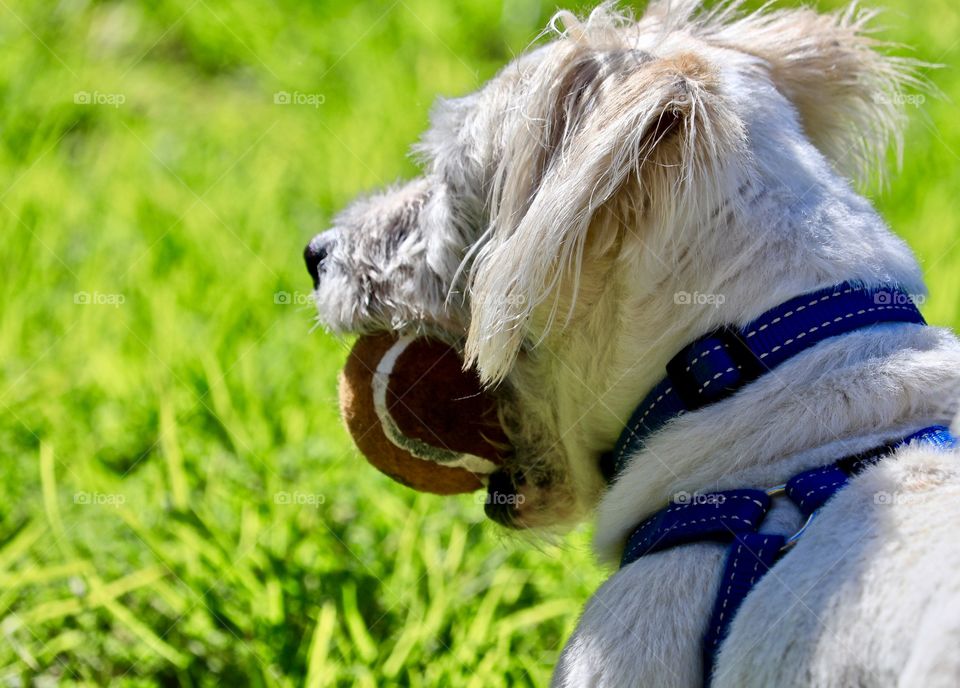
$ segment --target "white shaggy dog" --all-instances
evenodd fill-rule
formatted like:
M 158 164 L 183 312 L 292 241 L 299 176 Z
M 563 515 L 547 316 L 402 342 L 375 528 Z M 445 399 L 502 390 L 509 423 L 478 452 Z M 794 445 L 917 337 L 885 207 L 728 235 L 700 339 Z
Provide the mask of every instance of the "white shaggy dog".
M 476 94 L 439 103 L 419 150 L 426 168 L 422 178 L 355 203 L 306 249 L 322 322 L 337 332 L 395 330 L 431 333 L 459 345 L 498 399 L 515 452 L 494 488 L 522 492 L 525 498 L 489 515 L 512 527 L 561 528 L 596 513 L 596 550 L 605 561 L 617 560 L 631 531 L 678 494 L 782 484 L 788 477 L 953 419 L 960 393 L 960 342 L 948 331 L 909 323 L 880 324 L 824 340 L 721 401 L 677 417 L 649 437 L 610 486 L 599 471 L 598 458 L 612 448 L 634 408 L 664 375 L 664 367 L 682 347 L 721 326 L 741 326 L 794 297 L 838 284 L 897 285 L 914 296 L 924 292 L 917 261 L 849 181 L 881 168 L 890 144 L 899 148 L 901 87 L 914 82 L 911 63 L 884 56 L 865 32 L 869 14 L 822 15 L 808 9 L 741 14 L 734 3 L 704 12 L 695 0 L 661 0 L 636 21 L 605 4 L 583 21 L 560 12 L 549 29 L 557 38 L 515 60 Z M 858 475 L 830 501 L 791 551 L 754 587 L 737 613 L 712 668 L 714 686 L 951 686 L 960 684 L 960 508 L 960 455 L 912 444 Z M 556 686 L 692 686 L 705 680 L 699 651 L 728 550 L 719 543 L 693 543 L 665 550 L 620 568 L 591 600 L 555 671 Z M 777 499 L 761 531 L 792 534 L 802 526 L 801 514 L 789 501 Z

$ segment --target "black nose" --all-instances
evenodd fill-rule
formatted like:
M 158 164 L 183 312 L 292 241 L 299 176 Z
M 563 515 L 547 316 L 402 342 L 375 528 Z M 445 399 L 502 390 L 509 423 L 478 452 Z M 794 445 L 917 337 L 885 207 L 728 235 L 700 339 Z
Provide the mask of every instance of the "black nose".
M 304 257 L 307 269 L 312 278 L 314 288 L 318 288 L 320 276 L 323 272 L 324 268 L 323 264 L 326 259 L 333 240 L 328 236 L 328 232 L 315 237 L 306 247 L 304 251 Z

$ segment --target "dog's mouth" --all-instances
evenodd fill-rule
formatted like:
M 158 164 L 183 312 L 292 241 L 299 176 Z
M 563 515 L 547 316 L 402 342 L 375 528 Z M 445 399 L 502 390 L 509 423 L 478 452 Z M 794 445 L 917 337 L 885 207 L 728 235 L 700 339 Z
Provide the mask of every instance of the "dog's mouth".
M 521 490 L 522 485 L 517 485 L 514 476 L 502 469 L 490 475 L 487 484 L 487 493 L 484 510 L 488 518 L 505 527 L 513 529 L 520 529 L 524 527 L 521 520 L 519 507 L 523 504 L 525 498 Z M 523 482 L 522 475 L 518 475 L 519 481 Z
M 543 519 L 545 509 L 550 502 L 545 498 L 552 493 L 552 484 L 548 479 L 528 477 L 523 471 L 499 470 L 490 476 L 487 483 L 487 492 L 484 511 L 487 517 L 500 525 L 510 529 L 517 530 L 542 527 L 551 524 Z
M 518 413 L 508 387 L 493 392 L 482 387 L 473 371 L 464 371 L 460 352 L 434 339 L 381 334 L 361 336 L 355 344 L 341 378 L 341 411 L 357 447 L 373 466 L 409 488 L 444 495 L 484 489 L 484 512 L 492 521 L 514 530 L 556 525 L 555 506 L 563 502 L 560 477 L 549 472 L 552 462 L 534 447 L 510 441 L 520 429 L 510 433 L 505 426 L 517 420 Z
M 435 338 L 381 334 L 360 336 L 355 343 L 341 375 L 341 413 L 357 446 L 371 464 L 400 482 L 415 489 L 442 494 L 472 491 L 482 486 L 488 475 L 499 470 L 513 451 L 500 421 L 498 398 L 482 386 L 474 371 L 464 369 L 462 357 L 456 349 Z
M 562 533 L 579 519 L 580 513 L 572 486 L 559 475 L 536 474 L 511 467 L 492 474 L 488 479 L 485 507 L 486 516 L 500 525 L 513 530 L 525 530 L 529 529 Z

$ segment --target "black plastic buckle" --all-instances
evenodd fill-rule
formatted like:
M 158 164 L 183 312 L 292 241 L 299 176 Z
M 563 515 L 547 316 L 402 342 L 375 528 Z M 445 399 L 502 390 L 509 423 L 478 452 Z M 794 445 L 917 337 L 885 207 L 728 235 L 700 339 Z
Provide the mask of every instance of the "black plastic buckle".
M 745 342 L 741 333 L 735 328 L 723 327 L 699 339 L 679 352 L 666 366 L 667 374 L 676 393 L 689 411 L 696 410 L 732 395 L 737 390 L 754 380 L 768 370 Z M 737 379 L 734 383 L 704 387 L 707 380 L 701 380 L 696 377 L 693 370 L 687 371 L 691 350 L 695 347 L 701 351 L 702 345 L 712 340 L 724 346 L 722 350 L 710 355 L 710 362 L 726 359 L 724 363 L 711 367 L 724 369 L 735 366 L 739 367 Z

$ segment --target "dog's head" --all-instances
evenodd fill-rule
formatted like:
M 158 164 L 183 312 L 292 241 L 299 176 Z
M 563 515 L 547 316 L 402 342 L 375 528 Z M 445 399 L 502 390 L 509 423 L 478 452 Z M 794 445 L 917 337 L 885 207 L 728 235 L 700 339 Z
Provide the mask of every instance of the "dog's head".
M 567 525 L 589 511 L 604 488 L 596 459 L 612 446 L 632 408 L 659 376 L 676 345 L 725 319 L 744 317 L 736 302 L 776 293 L 769 285 L 795 262 L 830 274 L 830 256 L 796 253 L 804 242 L 771 232 L 770 204 L 799 202 L 808 184 L 820 198 L 825 174 L 861 172 L 884 155 L 900 117 L 895 96 L 903 66 L 876 53 L 863 32 L 864 15 L 821 15 L 806 9 L 740 16 L 730 7 L 703 13 L 692 0 L 654 2 L 638 22 L 604 4 L 583 21 L 559 12 L 547 32 L 554 39 L 514 61 L 475 94 L 436 104 L 429 129 L 416 149 L 424 165 L 423 177 L 353 203 L 305 251 L 323 324 L 336 332 L 412 331 L 436 335 L 462 346 L 466 360 L 499 397 L 514 453 L 507 470 L 494 481 L 497 490 L 519 490 L 526 497 L 497 518 L 517 527 Z M 764 273 L 746 286 L 737 278 L 750 266 Z M 684 300 L 678 294 L 715 296 Z M 796 288 L 787 275 L 782 289 Z

